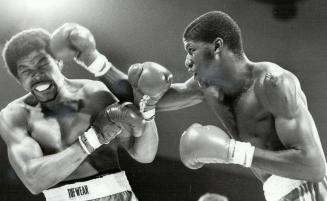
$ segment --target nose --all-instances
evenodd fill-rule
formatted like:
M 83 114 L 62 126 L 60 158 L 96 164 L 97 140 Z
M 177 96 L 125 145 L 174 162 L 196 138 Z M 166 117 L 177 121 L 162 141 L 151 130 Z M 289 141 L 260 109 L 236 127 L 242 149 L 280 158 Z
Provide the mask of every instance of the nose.
M 194 64 L 193 60 L 192 60 L 190 55 L 187 55 L 185 61 L 185 65 L 189 72 L 193 71 L 194 69 L 193 70 Z
M 40 80 L 43 76 L 44 73 L 40 71 L 36 70 L 37 71 L 31 72 L 33 73 L 32 76 L 34 80 Z

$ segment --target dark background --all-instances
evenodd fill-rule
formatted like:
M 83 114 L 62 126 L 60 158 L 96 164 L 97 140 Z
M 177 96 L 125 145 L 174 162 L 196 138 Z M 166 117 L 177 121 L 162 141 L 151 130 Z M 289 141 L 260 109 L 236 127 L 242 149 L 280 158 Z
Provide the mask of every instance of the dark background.
M 250 60 L 255 61 L 272 61 L 293 72 L 299 77 L 303 89 L 307 96 L 310 110 L 316 122 L 324 149 L 326 149 L 327 113 L 325 101 L 327 97 L 326 63 L 327 45 L 326 39 L 327 33 L 327 1 L 323 0 L 191 0 L 14 0 L 7 1 L 0 0 L 0 50 L 10 36 L 22 30 L 33 27 L 42 27 L 48 30 L 52 31 L 65 22 L 77 22 L 89 28 L 95 36 L 98 49 L 108 57 L 110 61 L 126 72 L 130 64 L 147 61 L 155 61 L 165 66 L 173 72 L 175 82 L 182 82 L 189 77 L 184 66 L 185 53 L 182 42 L 182 33 L 186 25 L 196 17 L 208 11 L 215 10 L 221 10 L 230 14 L 239 24 L 242 30 L 245 50 Z M 122 167 L 126 170 L 132 186 L 140 200 L 149 201 L 194 201 L 202 194 L 209 192 L 216 192 L 227 196 L 232 201 L 239 201 L 243 200 L 256 201 L 264 200 L 261 183 L 254 178 L 249 170 L 235 165 L 212 165 L 196 171 L 185 168 L 179 160 L 178 147 L 180 134 L 193 122 L 218 125 L 206 103 L 191 108 L 157 115 L 157 123 L 160 135 L 160 142 L 158 156 L 152 164 L 139 164 L 133 161 L 124 151 L 120 152 Z M 42 196 L 33 196 L 25 188 L 16 176 L 9 164 L 5 143 L 0 139 L 0 201 L 21 200 L 43 200 Z M 12 100 L 23 95 L 25 91 L 1 68 L 0 73 L 0 105 L 2 109 Z M 74 66 L 70 68 L 65 68 L 63 72 L 68 78 L 91 78 L 90 74 Z

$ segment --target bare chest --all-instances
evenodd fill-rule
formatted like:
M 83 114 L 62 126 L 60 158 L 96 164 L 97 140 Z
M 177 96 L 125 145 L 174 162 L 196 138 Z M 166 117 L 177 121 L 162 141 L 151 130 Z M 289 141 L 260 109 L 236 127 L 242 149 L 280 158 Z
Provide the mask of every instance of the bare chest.
M 236 128 L 239 136 L 241 140 L 250 142 L 254 145 L 258 147 L 269 149 L 278 149 L 281 145 L 280 141 L 277 135 L 275 127 L 274 117 L 267 111 L 265 109 L 260 102 L 252 87 L 250 89 L 240 95 L 234 102 L 231 106 L 235 121 Z
M 30 114 L 30 119 L 29 123 L 31 136 L 38 142 L 43 150 L 46 154 L 56 153 L 72 144 L 78 137 L 82 133 L 89 127 L 90 123 L 91 115 L 82 111 L 77 111 L 64 107 L 55 111 L 51 111 L 45 112 L 40 109 L 32 110 Z

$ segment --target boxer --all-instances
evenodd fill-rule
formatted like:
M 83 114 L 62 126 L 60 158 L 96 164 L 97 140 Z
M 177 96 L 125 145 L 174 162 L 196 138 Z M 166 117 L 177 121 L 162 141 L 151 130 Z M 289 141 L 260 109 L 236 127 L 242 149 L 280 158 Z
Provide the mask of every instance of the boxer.
M 248 59 L 243 48 L 240 28 L 232 18 L 223 12 L 214 11 L 205 14 L 197 18 L 186 27 L 183 37 L 187 54 L 185 64 L 189 72 L 193 74 L 193 78 L 183 85 L 187 86 L 191 83 L 198 83 L 200 90 L 203 91 L 204 97 L 215 110 L 218 117 L 223 119 L 224 130 L 212 125 L 203 126 L 199 124 L 194 124 L 185 131 L 181 138 L 180 145 L 180 155 L 184 164 L 191 169 L 197 169 L 208 163 L 228 163 L 241 165 L 252 169 L 255 175 L 262 181 L 264 193 L 267 201 L 288 200 L 327 200 L 326 187 L 326 169 L 325 158 L 315 123 L 308 109 L 306 97 L 301 89 L 300 82 L 294 74 L 271 62 L 253 62 Z M 183 94 L 183 89 L 179 87 L 179 94 Z
M 193 21 L 187 26 L 183 35 L 184 46 L 187 53 L 185 65 L 192 77 L 185 82 L 172 84 L 168 91 L 156 103 L 156 109 L 163 111 L 175 110 L 195 105 L 203 101 L 207 101 L 214 111 L 221 125 L 221 129 L 215 126 L 194 124 L 183 133 L 180 143 L 180 155 L 184 164 L 191 169 L 197 169 L 208 163 L 229 163 L 242 165 L 251 169 L 257 177 L 263 184 L 264 193 L 267 201 L 288 200 L 327 200 L 326 165 L 325 158 L 315 123 L 308 109 L 306 97 L 301 88 L 299 80 L 294 74 L 271 62 L 254 62 L 249 60 L 244 52 L 240 28 L 234 20 L 227 14 L 219 11 L 213 11 L 200 16 Z M 118 82 L 125 83 L 128 77 L 113 66 L 111 69 L 103 71 L 100 76 L 113 86 Z M 130 87 L 128 84 L 124 87 L 127 91 Z
M 1 136 L 7 145 L 9 161 L 19 178 L 31 193 L 36 194 L 43 192 L 47 201 L 66 200 L 137 200 L 129 184 L 124 172 L 120 168 L 117 153 L 118 146 L 122 146 L 135 160 L 147 164 L 153 160 L 157 151 L 158 141 L 157 131 L 154 122 L 145 121 L 142 115 L 134 105 L 128 102 L 118 103 L 118 99 L 112 94 L 104 84 L 98 81 L 66 78 L 61 72 L 61 62 L 55 58 L 50 50 L 50 34 L 44 29 L 29 29 L 15 35 L 7 42 L 3 51 L 3 57 L 8 71 L 28 93 L 8 104 L 0 113 L 0 122 Z M 84 58 L 80 58 L 81 62 L 85 62 Z

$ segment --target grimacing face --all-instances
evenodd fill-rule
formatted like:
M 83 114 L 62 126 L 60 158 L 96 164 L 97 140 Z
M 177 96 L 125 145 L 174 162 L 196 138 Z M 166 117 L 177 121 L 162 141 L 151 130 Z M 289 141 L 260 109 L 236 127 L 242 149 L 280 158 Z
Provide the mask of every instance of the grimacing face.
M 17 62 L 17 76 L 18 80 L 25 90 L 32 93 L 40 102 L 46 102 L 55 99 L 56 95 L 58 94 L 59 82 L 62 78 L 62 73 L 61 75 L 60 69 L 58 65 L 51 55 L 47 53 L 44 49 L 40 50 L 36 50 L 21 58 Z
M 219 78 L 222 70 L 219 65 L 219 60 L 216 59 L 214 53 L 214 48 L 213 44 L 208 43 L 204 42 L 197 42 L 189 40 L 188 41 L 184 39 L 184 47 L 187 53 L 185 61 L 185 65 L 189 73 L 193 75 L 195 80 L 199 83 L 200 87 L 206 87 L 219 84 Z

